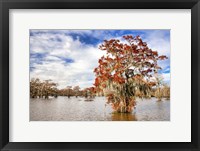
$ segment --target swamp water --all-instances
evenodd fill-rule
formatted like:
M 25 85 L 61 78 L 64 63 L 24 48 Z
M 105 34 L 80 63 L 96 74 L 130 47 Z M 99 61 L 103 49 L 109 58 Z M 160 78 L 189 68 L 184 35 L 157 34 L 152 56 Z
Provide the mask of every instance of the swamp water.
M 92 101 L 85 101 L 84 102 L 85 98 L 77 97 L 71 97 L 71 98 L 59 96 L 58 98 L 52 98 L 47 100 L 43 99 L 30 99 L 30 121 L 170 121 L 170 101 L 164 99 L 158 102 L 156 98 L 146 99 L 138 99 L 136 109 L 131 113 L 112 113 L 113 111 L 110 104 L 106 104 L 106 97 L 97 97 Z

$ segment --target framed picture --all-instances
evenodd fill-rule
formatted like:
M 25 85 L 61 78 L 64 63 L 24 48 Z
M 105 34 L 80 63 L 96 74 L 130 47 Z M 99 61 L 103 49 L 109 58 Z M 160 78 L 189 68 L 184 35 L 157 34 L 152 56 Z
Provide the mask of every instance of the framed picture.
M 191 1 L 187 0 L 173 1 L 166 0 L 162 1 L 153 0 L 149 1 L 142 0 L 112 1 L 73 1 L 37 0 L 1 0 L 0 5 L 1 14 L 0 21 L 1 39 L 0 55 L 1 59 L 0 70 L 1 79 L 0 120 L 1 137 L 0 144 L 1 150 L 104 150 L 142 150 L 146 151 L 155 149 L 164 150 L 200 150 L 199 141 L 200 134 L 199 125 L 199 99 L 198 94 L 199 82 L 199 52 L 199 10 L 200 4 L 198 0 Z

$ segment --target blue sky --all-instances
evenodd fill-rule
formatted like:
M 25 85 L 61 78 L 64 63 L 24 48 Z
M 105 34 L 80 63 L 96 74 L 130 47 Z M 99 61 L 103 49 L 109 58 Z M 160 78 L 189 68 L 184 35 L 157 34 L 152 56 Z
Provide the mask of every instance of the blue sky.
M 161 62 L 158 62 L 162 69 L 159 73 L 161 74 L 164 79 L 164 82 L 169 84 L 170 82 L 170 30 L 30 30 L 30 78 L 39 78 L 42 80 L 51 79 L 59 84 L 59 88 L 64 88 L 69 85 L 74 86 L 78 85 L 82 88 L 92 86 L 95 77 L 93 71 L 94 68 L 98 66 L 98 59 L 103 56 L 105 52 L 99 50 L 98 46 L 103 40 L 107 39 L 116 38 L 122 40 L 123 35 L 131 35 L 135 36 L 139 35 L 148 45 L 152 50 L 158 51 L 159 55 L 166 55 L 169 59 Z

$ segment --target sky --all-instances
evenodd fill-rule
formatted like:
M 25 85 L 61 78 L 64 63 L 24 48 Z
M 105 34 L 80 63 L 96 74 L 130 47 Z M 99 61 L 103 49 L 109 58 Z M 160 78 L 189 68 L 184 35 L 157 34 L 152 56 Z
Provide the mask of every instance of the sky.
M 113 38 L 118 39 L 123 41 L 122 36 L 127 35 L 139 36 L 147 43 L 148 47 L 155 51 L 158 51 L 158 55 L 165 55 L 169 58 L 163 61 L 159 61 L 158 64 L 163 69 L 158 72 L 164 77 L 163 81 L 167 84 L 170 84 L 170 30 L 30 30 L 30 78 L 38 78 L 42 80 L 46 80 L 50 79 L 57 83 L 58 83 L 58 88 L 65 88 L 68 86 L 75 86 L 79 85 L 82 89 L 93 86 L 95 75 L 93 71 L 98 65 L 98 60 L 106 53 L 98 49 L 98 47 L 105 39 L 108 40 Z

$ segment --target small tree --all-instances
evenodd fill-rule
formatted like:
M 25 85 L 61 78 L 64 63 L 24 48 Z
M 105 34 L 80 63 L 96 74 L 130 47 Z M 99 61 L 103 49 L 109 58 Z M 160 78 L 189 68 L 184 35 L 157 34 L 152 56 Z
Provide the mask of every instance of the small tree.
M 157 101 L 161 101 L 163 96 L 163 90 L 162 92 L 163 82 L 163 77 L 161 75 L 157 74 L 154 75 L 154 77 L 156 82 L 156 86 L 155 97 L 159 100 Z
M 78 86 L 76 86 L 73 88 L 74 94 L 77 98 L 78 97 L 80 89 L 80 87 Z
M 72 93 L 72 86 L 67 86 L 66 89 L 66 94 L 68 97 L 69 99 L 71 97 Z
M 163 97 L 165 97 L 168 101 L 170 98 L 170 87 L 169 86 L 165 84 L 162 89 L 163 93 Z
M 131 112 L 135 103 L 135 97 L 137 96 L 136 92 L 140 92 L 139 97 L 151 97 L 151 91 L 152 83 L 149 79 L 152 77 L 152 73 L 157 72 L 158 69 L 162 69 L 158 66 L 157 61 L 167 59 L 167 56 L 159 56 L 157 51 L 151 50 L 147 45 L 147 43 L 143 42 L 139 36 L 134 37 L 130 35 L 126 35 L 128 36 L 123 36 L 125 42 L 123 43 L 116 39 L 106 40 L 99 47 L 102 51 L 106 51 L 107 53 L 106 57 L 104 56 L 99 59 L 99 63 L 98 67 L 94 69 L 96 77 L 94 84 L 97 92 L 102 92 L 106 95 L 108 102 L 112 104 L 113 109 L 118 112 L 122 112 L 124 113 Z
M 96 91 L 94 87 L 88 87 L 90 88 L 86 88 L 83 90 L 84 96 L 86 99 L 86 101 L 93 101 L 94 97 L 95 97 Z
M 45 96 L 45 99 L 48 99 L 50 95 L 51 96 L 54 96 L 55 91 L 54 93 L 55 89 L 56 91 L 57 84 L 53 82 L 50 82 L 53 80 L 48 79 L 50 80 L 45 80 L 45 82 L 43 84 L 42 96 Z
M 32 78 L 30 82 L 30 97 L 33 98 L 38 98 L 36 97 L 40 96 L 39 91 L 40 93 L 41 85 L 40 79 L 36 78 L 37 79 L 33 78 Z

